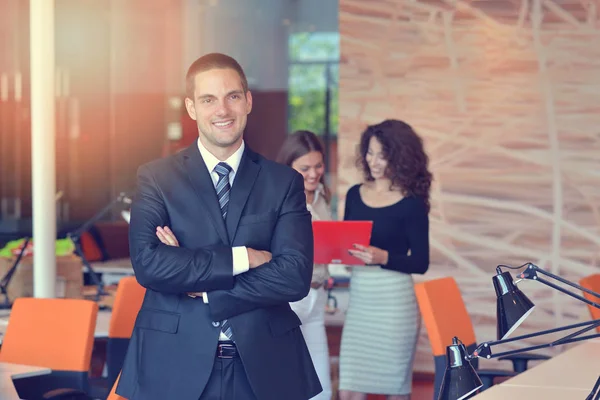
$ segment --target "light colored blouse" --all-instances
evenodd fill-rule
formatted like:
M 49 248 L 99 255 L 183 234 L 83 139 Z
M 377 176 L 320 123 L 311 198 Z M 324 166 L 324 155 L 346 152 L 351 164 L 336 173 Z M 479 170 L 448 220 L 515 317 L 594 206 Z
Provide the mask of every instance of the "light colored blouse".
M 311 204 L 307 204 L 307 210 L 311 213 L 313 221 L 318 220 L 332 220 L 332 216 L 329 204 L 327 202 L 324 195 L 324 188 L 322 184 L 319 184 Z M 313 273 L 311 283 L 321 284 L 322 283 L 329 278 L 328 265 L 326 264 L 314 264 Z

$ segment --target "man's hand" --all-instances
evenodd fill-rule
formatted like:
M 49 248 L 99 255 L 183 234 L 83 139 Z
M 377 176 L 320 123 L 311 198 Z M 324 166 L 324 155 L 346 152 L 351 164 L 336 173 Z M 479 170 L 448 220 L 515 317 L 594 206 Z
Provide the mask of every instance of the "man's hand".
M 272 254 L 267 251 L 263 251 L 255 250 L 251 248 L 247 248 L 248 258 L 250 268 L 255 268 L 259 266 L 269 262 L 272 258 Z
M 156 235 L 162 243 L 166 245 L 176 247 L 180 247 L 177 239 L 173 232 L 172 232 L 168 226 L 162 227 L 158 226 L 156 230 Z M 202 297 L 203 293 L 201 292 L 191 292 L 187 294 L 188 296 L 194 298 L 198 297 Z
M 177 239 L 173 232 L 172 232 L 168 226 L 162 227 L 158 226 L 156 230 L 156 235 L 162 243 L 166 245 L 175 247 L 179 247 L 179 244 Z

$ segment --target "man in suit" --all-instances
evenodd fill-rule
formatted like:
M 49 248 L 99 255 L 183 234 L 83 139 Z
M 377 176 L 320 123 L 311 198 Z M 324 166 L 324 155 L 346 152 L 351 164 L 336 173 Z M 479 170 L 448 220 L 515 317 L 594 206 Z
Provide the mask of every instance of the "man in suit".
M 265 159 L 244 145 L 243 132 L 253 101 L 243 70 L 234 59 L 223 54 L 213 53 L 201 57 L 192 64 L 186 76 L 187 91 L 186 110 L 198 126 L 199 138 L 191 146 L 175 155 L 145 164 L 138 170 L 138 193 L 131 208 L 130 251 L 136 278 L 147 290 L 130 342 L 117 393 L 131 400 L 172 400 L 305 400 L 321 392 L 321 387 L 299 327 L 300 321 L 287 303 L 302 299 L 309 291 L 313 265 L 313 241 L 310 215 L 307 210 L 302 177 L 290 168 Z

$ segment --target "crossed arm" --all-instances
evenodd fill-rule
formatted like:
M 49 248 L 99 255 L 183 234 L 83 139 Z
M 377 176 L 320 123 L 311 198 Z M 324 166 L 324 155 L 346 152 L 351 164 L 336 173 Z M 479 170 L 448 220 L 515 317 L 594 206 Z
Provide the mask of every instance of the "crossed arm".
M 275 306 L 302 299 L 309 291 L 313 265 L 313 242 L 311 218 L 307 210 L 303 183 L 300 175 L 296 175 L 291 183 L 282 206 L 272 235 L 271 250 L 273 257 L 269 262 L 262 263 L 268 259 L 267 254 L 253 254 L 253 249 L 247 249 L 251 266 L 261 266 L 234 277 L 233 272 L 231 247 L 217 246 L 192 250 L 161 242 L 156 228 L 169 225 L 168 215 L 159 189 L 150 172 L 141 168 L 138 174 L 139 195 L 132 207 L 130 234 L 130 245 L 134 269 L 139 283 L 153 290 L 166 293 L 207 292 L 212 316 L 217 321 L 258 308 Z
M 137 280 L 142 286 L 155 291 L 167 293 L 197 292 L 218 289 L 224 289 L 233 287 L 233 257 L 231 248 L 224 246 L 213 246 L 209 248 L 191 249 L 168 246 L 161 243 L 156 235 L 156 227 L 168 225 L 169 219 L 162 194 L 149 168 L 143 166 L 138 171 L 138 194 L 132 205 L 129 238 L 131 258 Z

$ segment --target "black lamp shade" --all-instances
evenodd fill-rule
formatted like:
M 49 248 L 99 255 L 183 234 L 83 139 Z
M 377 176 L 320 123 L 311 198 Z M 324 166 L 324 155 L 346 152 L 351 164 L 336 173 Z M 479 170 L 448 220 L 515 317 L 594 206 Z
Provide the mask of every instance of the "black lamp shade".
M 453 338 L 453 344 L 447 347 L 447 364 L 439 394 L 438 400 L 460 400 L 464 399 L 482 387 L 482 382 L 467 358 L 467 352 L 465 346 L 461 343 L 459 344 L 456 338 Z
M 497 336 L 498 340 L 502 340 L 508 338 L 512 333 L 529 315 L 535 307 L 533 303 L 527 298 L 527 296 L 514 285 L 513 280 L 509 272 L 502 272 L 493 277 L 493 282 L 497 297 Z

